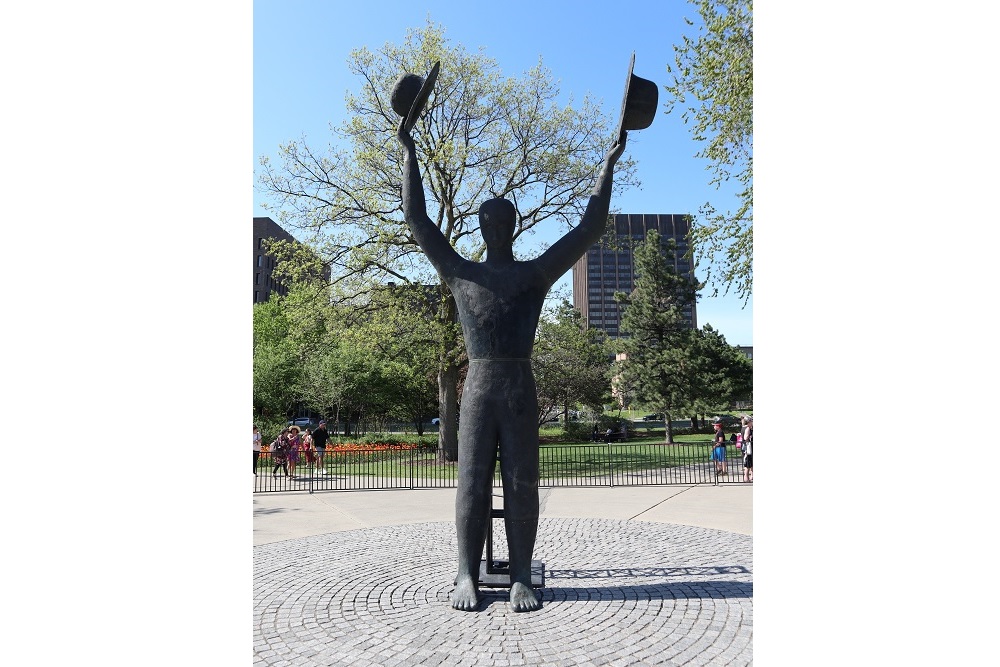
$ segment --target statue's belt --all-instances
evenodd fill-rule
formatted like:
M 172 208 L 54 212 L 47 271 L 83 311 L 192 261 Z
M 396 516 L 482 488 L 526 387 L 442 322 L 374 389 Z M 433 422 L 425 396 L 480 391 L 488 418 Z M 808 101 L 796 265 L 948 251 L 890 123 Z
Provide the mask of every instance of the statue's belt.
M 530 358 L 470 358 L 469 361 L 470 363 L 477 362 L 521 362 L 530 361 Z

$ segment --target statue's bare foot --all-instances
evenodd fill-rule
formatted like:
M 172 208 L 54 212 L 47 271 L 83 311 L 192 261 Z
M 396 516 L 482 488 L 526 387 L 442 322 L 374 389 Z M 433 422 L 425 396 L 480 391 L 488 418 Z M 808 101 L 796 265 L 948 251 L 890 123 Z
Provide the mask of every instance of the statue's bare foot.
M 451 602 L 454 609 L 465 611 L 475 611 L 478 607 L 480 599 L 476 582 L 468 577 L 459 577 L 454 590 L 451 595 Z
M 531 588 L 520 582 L 514 582 L 511 587 L 510 592 L 510 602 L 511 606 L 515 612 L 523 612 L 536 610 L 541 607 L 541 603 Z

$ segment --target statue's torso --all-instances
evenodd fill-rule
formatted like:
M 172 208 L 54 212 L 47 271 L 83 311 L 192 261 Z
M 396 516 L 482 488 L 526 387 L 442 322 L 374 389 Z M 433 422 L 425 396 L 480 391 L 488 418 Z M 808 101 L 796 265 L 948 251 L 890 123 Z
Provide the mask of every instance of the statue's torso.
M 530 358 L 539 316 L 551 282 L 530 262 L 515 262 L 494 267 L 487 263 L 465 262 L 455 275 L 445 278 L 455 297 L 468 353 L 471 359 Z

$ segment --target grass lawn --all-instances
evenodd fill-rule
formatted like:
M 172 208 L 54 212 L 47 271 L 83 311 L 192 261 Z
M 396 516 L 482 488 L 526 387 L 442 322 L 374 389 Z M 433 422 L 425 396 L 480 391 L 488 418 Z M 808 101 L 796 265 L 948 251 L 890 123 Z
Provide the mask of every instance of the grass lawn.
M 561 477 L 603 475 L 613 470 L 616 474 L 661 468 L 668 468 L 708 462 L 712 443 L 707 435 L 675 435 L 676 445 L 663 445 L 663 431 L 633 438 L 624 443 L 596 443 L 586 442 L 570 443 L 548 442 L 541 445 L 539 450 L 541 475 L 542 479 Z M 438 462 L 436 452 L 416 450 L 366 451 L 360 450 L 347 452 L 327 452 L 325 470 L 336 475 L 426 479 L 437 480 L 454 479 L 458 473 L 456 463 Z M 742 453 L 734 447 L 727 447 L 728 458 L 739 459 Z M 301 462 L 296 469 L 305 475 L 307 467 Z

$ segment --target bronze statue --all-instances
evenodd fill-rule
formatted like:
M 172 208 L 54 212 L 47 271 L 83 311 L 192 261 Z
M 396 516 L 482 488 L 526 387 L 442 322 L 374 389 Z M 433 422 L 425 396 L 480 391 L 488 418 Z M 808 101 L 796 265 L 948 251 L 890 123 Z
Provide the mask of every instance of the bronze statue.
M 461 257 L 427 216 L 423 187 L 410 130 L 428 96 L 439 68 L 436 63 L 412 103 L 415 87 L 411 74 L 400 77 L 393 95 L 393 107 L 402 117 L 396 136 L 405 150 L 402 186 L 403 211 L 411 233 L 454 296 L 470 361 L 462 397 L 462 423 L 459 433 L 459 473 L 456 506 L 458 569 L 451 604 L 455 609 L 473 611 L 479 605 L 478 574 L 491 518 L 492 480 L 499 451 L 504 503 L 504 519 L 510 558 L 510 602 L 515 612 L 530 611 L 542 606 L 531 587 L 531 561 L 537 530 L 539 510 L 538 488 L 539 466 L 536 388 L 530 362 L 536 328 L 547 291 L 603 235 L 608 221 L 614 167 L 625 149 L 627 132 L 636 122 L 649 124 L 655 111 L 655 83 L 652 90 L 653 102 L 649 119 L 629 120 L 624 103 L 617 136 L 606 156 L 581 222 L 532 261 L 515 261 L 512 248 L 516 211 L 513 203 L 503 198 L 487 200 L 479 209 L 480 229 L 488 251 L 484 262 L 473 262 Z M 630 83 L 636 84 L 630 68 Z

